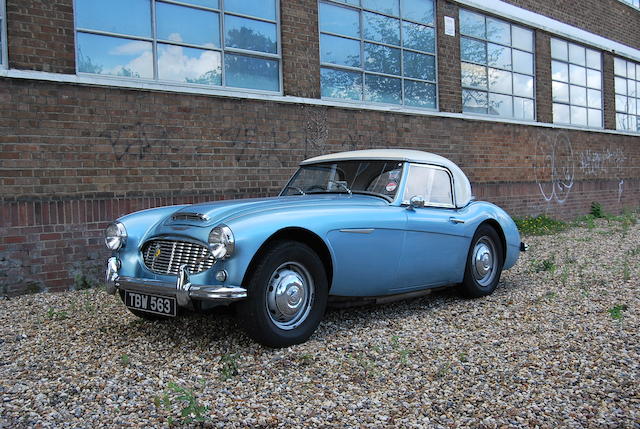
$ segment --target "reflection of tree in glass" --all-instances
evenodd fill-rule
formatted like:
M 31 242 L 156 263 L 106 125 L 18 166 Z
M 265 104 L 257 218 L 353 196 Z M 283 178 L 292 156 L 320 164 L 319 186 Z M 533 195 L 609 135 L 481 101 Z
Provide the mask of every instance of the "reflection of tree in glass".
M 260 59 L 252 60 L 252 57 L 237 55 L 231 55 L 227 54 L 225 57 L 225 68 L 230 74 L 232 70 L 236 75 L 232 77 L 236 82 L 241 81 L 246 81 L 246 85 L 253 88 L 252 82 L 255 83 L 256 77 L 268 80 L 270 76 L 277 75 L 278 63 L 274 61 L 267 61 Z M 249 28 L 243 27 L 238 30 L 235 29 L 228 32 L 224 42 L 228 46 L 263 52 L 273 52 L 276 48 L 275 42 L 263 35 L 255 32 Z
M 139 73 L 133 70 L 126 67 L 121 67 L 123 68 L 119 69 L 116 75 L 119 76 L 128 77 L 139 78 L 141 77 Z
M 214 85 L 220 85 L 221 81 L 221 72 L 217 70 L 210 70 L 195 78 L 185 78 L 186 82 L 195 84 Z
M 252 28 L 242 27 L 239 29 L 234 29 L 228 32 L 225 39 L 226 46 L 256 51 L 272 53 L 276 52 L 276 42 L 261 34 L 255 32 Z
M 103 66 L 94 63 L 91 57 L 87 56 L 83 54 L 81 49 L 79 47 L 78 52 L 78 70 L 83 73 L 104 74 L 113 74 L 117 76 L 127 77 L 140 78 L 140 74 L 137 72 L 129 68 L 123 66 L 118 68 L 115 73 L 107 71 L 108 72 L 104 72 Z

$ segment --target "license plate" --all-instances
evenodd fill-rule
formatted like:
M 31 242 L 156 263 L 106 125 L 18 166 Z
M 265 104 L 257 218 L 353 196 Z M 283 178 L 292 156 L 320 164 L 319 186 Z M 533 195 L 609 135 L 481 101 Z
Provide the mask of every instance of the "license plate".
M 125 291 L 125 305 L 130 308 L 146 312 L 167 316 L 176 317 L 176 299 L 173 297 L 169 297 L 152 295 L 135 292 Z

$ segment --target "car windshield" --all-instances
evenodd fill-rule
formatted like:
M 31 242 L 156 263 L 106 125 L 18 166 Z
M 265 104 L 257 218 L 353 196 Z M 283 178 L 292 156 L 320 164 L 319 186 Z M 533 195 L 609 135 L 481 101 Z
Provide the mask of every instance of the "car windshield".
M 282 196 L 316 194 L 321 193 L 351 193 L 375 195 L 391 201 L 395 198 L 396 193 L 402 173 L 403 163 L 398 161 L 387 161 L 349 160 L 314 164 L 301 166 L 281 193 Z

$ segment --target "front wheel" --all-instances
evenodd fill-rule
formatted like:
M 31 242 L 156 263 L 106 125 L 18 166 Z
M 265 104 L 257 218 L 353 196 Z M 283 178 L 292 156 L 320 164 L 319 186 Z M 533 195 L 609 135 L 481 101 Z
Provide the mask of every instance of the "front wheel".
M 485 224 L 478 228 L 473 237 L 467 258 L 464 279 L 462 285 L 462 290 L 464 294 L 470 297 L 479 297 L 489 295 L 495 290 L 500 278 L 504 261 L 504 253 L 502 243 L 498 234 L 494 228 Z
M 247 299 L 238 304 L 238 311 L 247 335 L 263 345 L 276 348 L 288 346 L 306 341 L 314 333 L 322 318 L 326 308 L 328 292 L 328 284 L 325 269 L 318 256 L 312 249 L 302 243 L 291 241 L 283 241 L 275 244 L 265 253 L 253 271 L 247 284 L 248 294 Z

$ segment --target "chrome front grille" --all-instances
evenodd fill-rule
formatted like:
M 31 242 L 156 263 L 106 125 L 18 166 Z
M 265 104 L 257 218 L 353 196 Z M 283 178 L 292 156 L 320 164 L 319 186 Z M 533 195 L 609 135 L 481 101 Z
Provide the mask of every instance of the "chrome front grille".
M 168 274 L 177 275 L 179 267 L 184 264 L 188 266 L 190 274 L 199 273 L 212 267 L 215 262 L 215 259 L 206 246 L 195 243 L 183 241 L 156 239 L 148 242 L 143 246 L 142 252 L 144 263 L 149 270 L 159 274 Z

